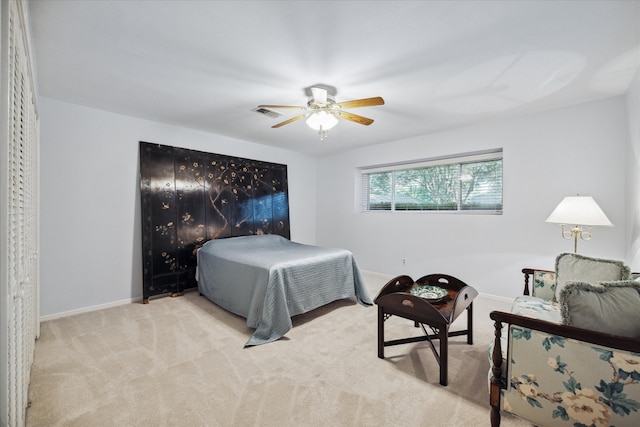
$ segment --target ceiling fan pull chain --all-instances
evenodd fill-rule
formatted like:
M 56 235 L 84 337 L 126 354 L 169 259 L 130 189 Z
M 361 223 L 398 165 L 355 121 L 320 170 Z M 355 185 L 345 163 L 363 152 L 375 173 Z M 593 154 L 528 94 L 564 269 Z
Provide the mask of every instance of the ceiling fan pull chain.
M 320 137 L 320 141 L 324 141 L 328 135 L 328 131 L 327 130 L 323 130 L 322 126 L 321 126 L 318 132 L 318 133 Z

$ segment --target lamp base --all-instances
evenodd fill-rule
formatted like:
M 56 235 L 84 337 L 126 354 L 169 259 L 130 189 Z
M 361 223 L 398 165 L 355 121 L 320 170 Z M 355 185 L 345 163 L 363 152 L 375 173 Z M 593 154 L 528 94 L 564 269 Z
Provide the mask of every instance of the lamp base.
M 585 232 L 581 227 L 576 225 L 569 231 L 565 231 L 565 224 L 562 224 L 562 235 L 564 239 L 574 239 L 574 253 L 577 253 L 578 241 L 578 236 L 583 240 L 590 240 L 592 236 L 592 228 L 593 227 L 589 226 L 589 230 Z

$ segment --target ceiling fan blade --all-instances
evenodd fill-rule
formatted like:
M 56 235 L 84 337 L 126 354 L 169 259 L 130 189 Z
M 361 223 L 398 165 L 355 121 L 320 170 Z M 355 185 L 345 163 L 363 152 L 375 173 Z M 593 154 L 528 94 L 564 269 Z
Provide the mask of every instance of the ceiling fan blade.
M 371 106 L 384 105 L 384 101 L 382 97 L 371 97 L 373 98 L 368 98 L 349 101 L 342 102 L 335 104 L 342 108 L 351 108 L 364 107 Z
M 374 122 L 374 120 L 366 117 L 343 111 L 339 111 L 338 115 L 343 118 L 363 125 L 367 126 Z
M 299 106 L 294 106 L 274 105 L 260 105 L 256 108 L 278 109 L 306 109 L 309 107 Z
M 292 118 L 285 121 L 272 126 L 272 128 L 278 128 L 285 125 L 293 122 L 303 118 L 307 115 L 305 114 L 304 114 Z
M 327 104 L 327 90 L 322 88 L 316 87 L 311 87 L 311 91 L 312 93 L 313 99 L 316 104 L 325 105 Z

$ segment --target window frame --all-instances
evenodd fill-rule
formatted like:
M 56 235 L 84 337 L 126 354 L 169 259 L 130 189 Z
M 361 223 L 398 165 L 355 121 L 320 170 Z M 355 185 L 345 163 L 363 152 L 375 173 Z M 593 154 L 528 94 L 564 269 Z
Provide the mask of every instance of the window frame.
M 425 213 L 465 214 L 484 215 L 502 215 L 504 210 L 504 163 L 503 148 L 457 154 L 417 160 L 359 167 L 359 176 L 361 191 L 359 211 L 363 213 L 379 212 L 396 213 L 404 212 Z M 396 209 L 396 191 L 395 172 L 429 168 L 435 166 L 456 165 L 460 168 L 464 165 L 497 160 L 501 161 L 500 180 L 500 208 L 490 209 L 461 209 L 461 174 L 458 175 L 457 184 L 457 194 L 456 209 Z M 370 209 L 370 183 L 369 176 L 378 173 L 387 173 L 392 172 L 390 195 L 391 199 L 391 205 L 389 209 Z

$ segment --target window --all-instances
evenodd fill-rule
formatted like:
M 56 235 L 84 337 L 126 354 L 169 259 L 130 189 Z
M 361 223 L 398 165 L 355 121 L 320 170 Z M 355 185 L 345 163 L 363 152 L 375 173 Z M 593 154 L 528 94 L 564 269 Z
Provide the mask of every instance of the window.
M 362 169 L 363 211 L 466 211 L 501 214 L 503 203 L 502 178 L 502 149 L 486 152 L 465 154 L 416 162 L 377 166 Z

